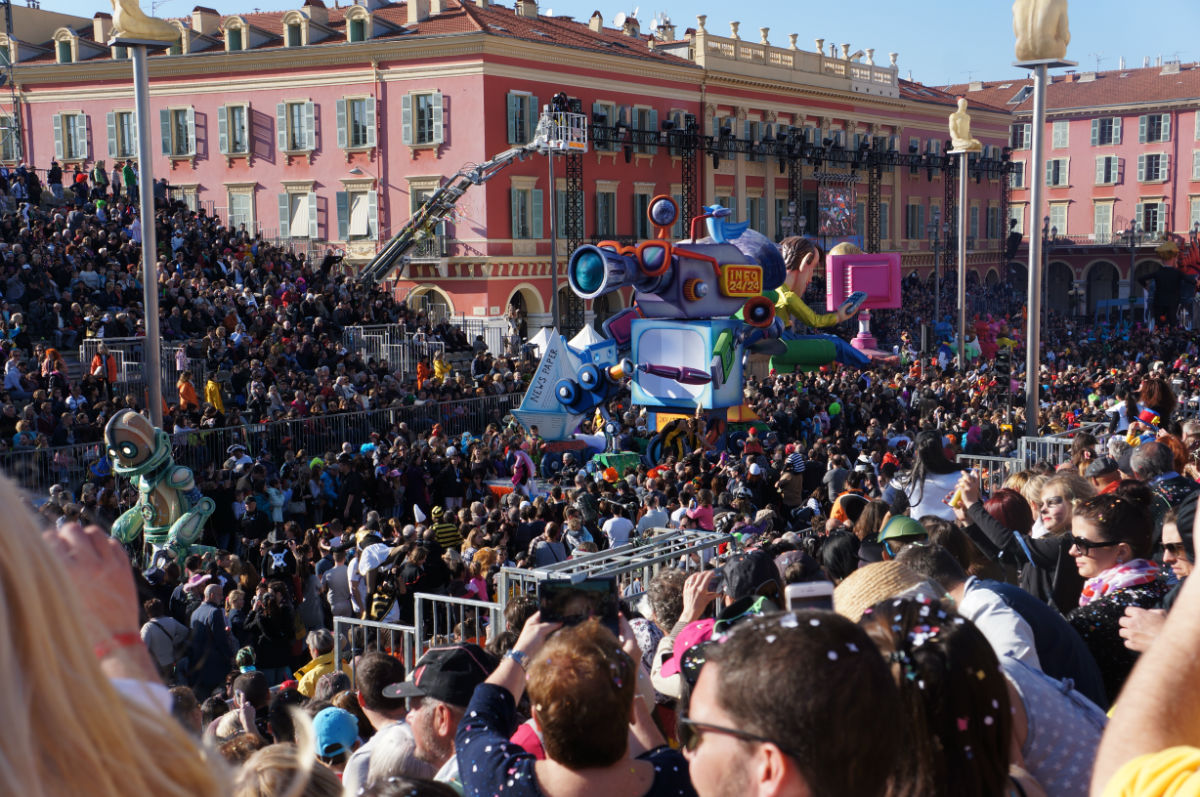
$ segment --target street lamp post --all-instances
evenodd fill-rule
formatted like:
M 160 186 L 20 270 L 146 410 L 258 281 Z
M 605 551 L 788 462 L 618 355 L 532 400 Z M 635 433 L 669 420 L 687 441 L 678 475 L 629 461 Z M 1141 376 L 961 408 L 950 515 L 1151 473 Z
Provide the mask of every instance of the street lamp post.
M 1129 227 L 1120 235 L 1130 249 L 1130 267 L 1129 271 L 1130 291 L 1130 310 L 1132 323 L 1133 312 L 1132 285 L 1136 278 L 1136 251 L 1144 237 L 1144 227 L 1135 219 L 1131 219 Z
M 935 287 L 934 325 L 940 322 L 940 263 L 941 235 L 940 212 L 939 208 L 932 208 L 929 225 L 927 223 L 927 232 L 933 252 L 933 267 Z

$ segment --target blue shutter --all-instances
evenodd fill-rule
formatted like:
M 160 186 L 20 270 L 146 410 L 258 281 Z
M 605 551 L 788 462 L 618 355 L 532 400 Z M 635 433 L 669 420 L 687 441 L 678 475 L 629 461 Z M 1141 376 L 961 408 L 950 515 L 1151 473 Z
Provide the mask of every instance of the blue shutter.
M 277 103 L 276 125 L 277 123 L 277 148 L 281 153 L 288 150 L 287 110 L 286 103 Z
M 219 152 L 226 155 L 229 151 L 229 138 L 228 115 L 227 106 L 222 105 L 218 107 L 217 117 L 218 119 L 218 130 Z
M 304 108 L 305 140 L 304 145 L 306 150 L 311 151 L 315 150 L 316 127 L 315 112 L 315 106 L 313 102 L 307 101 Z
M 649 112 L 649 123 L 651 132 L 646 138 L 647 144 L 646 151 L 650 154 L 657 154 L 658 149 L 657 144 L 659 128 L 659 124 L 658 111 L 652 108 Z
M 1113 117 L 1113 144 L 1120 144 L 1122 136 L 1122 117 Z
M 543 216 L 544 212 L 543 205 L 543 191 L 539 189 L 535 189 L 530 193 L 532 194 L 531 223 L 531 237 L 536 240 L 543 238 Z
M 277 198 L 278 202 L 279 226 L 279 238 L 290 238 L 290 202 L 288 193 L 280 193 Z
M 115 112 L 109 111 L 106 116 L 106 124 L 108 143 L 108 154 L 110 158 L 115 158 L 117 155 Z
M 309 193 L 307 198 L 308 206 L 308 231 L 310 239 L 315 240 L 319 238 L 318 210 L 316 193 Z
M 520 105 L 520 97 L 510 91 L 506 96 L 506 107 L 508 143 L 512 144 L 525 143 L 517 141 L 517 117 Z
M 53 120 L 54 146 L 55 158 L 59 160 L 64 159 L 64 148 L 62 120 L 61 114 L 54 114 L 52 118 Z
M 1144 182 L 1146 178 L 1146 156 L 1143 154 L 1139 154 L 1137 161 L 1137 182 Z
M 520 238 L 519 219 L 519 209 L 521 201 L 520 191 L 513 187 L 510 191 L 510 206 L 511 236 L 514 240 Z
M 369 97 L 364 101 L 366 112 L 366 146 L 371 147 L 376 147 L 376 101 L 374 97 Z
M 347 101 L 339 98 L 336 102 L 337 147 L 340 149 L 347 149 L 349 142 Z
M 168 156 L 172 154 L 171 141 L 171 129 L 170 110 L 165 108 L 160 110 L 161 155 Z
M 431 96 L 433 136 L 432 143 L 439 144 L 444 143 L 444 119 L 443 96 L 441 92 L 434 92 Z
M 411 146 L 413 143 L 413 98 L 411 94 L 406 94 L 401 97 L 401 115 L 402 143 Z
M 348 238 L 349 210 L 349 194 L 343 190 L 335 193 L 335 198 L 337 222 L 337 232 L 338 240 L 345 242 Z
M 378 224 L 378 193 L 374 190 L 367 191 L 368 209 L 368 232 L 371 239 L 377 240 L 379 227 Z
M 1138 139 L 1139 143 L 1146 143 L 1147 139 L 1148 117 L 1149 116 L 1143 115 L 1138 118 L 1139 124 L 1139 130 Z
M 1100 119 L 1091 119 L 1091 125 L 1090 142 L 1091 146 L 1099 146 L 1099 135 Z
M 539 98 L 536 96 L 531 96 L 530 101 L 530 109 L 527 123 L 526 140 L 532 140 L 536 131 L 537 124 L 540 117 L 541 109 Z
M 196 152 L 196 136 L 195 113 L 194 107 L 188 107 L 186 113 L 186 118 L 188 138 L 187 145 L 187 154 L 195 156 Z

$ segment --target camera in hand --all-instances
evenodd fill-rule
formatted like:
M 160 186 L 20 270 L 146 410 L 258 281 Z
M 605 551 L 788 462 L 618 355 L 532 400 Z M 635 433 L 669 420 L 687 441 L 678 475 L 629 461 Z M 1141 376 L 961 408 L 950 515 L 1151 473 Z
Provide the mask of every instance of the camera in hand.
M 560 622 L 566 625 L 575 625 L 595 616 L 611 631 L 619 636 L 619 602 L 616 579 L 611 577 L 595 577 L 572 583 L 566 579 L 554 579 L 543 581 L 539 587 L 540 612 L 542 622 Z

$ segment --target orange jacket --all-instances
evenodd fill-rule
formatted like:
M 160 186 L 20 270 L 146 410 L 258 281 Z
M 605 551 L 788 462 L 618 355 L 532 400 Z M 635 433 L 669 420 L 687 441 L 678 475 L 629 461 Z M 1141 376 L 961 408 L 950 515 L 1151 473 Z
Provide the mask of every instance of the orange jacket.
M 93 375 L 98 375 L 105 379 L 109 384 L 117 382 L 117 361 L 115 356 L 110 352 L 105 359 L 98 351 L 92 359 L 89 372 Z
M 178 385 L 178 393 L 181 406 L 185 409 L 199 409 L 200 403 L 195 388 L 191 382 L 180 382 Z

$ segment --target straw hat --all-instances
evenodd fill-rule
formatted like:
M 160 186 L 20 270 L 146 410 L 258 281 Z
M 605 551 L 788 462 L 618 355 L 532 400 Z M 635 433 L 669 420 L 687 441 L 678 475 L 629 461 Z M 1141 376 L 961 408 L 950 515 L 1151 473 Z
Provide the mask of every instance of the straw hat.
M 895 561 L 883 561 L 861 567 L 836 586 L 834 593 L 834 605 L 837 612 L 855 622 L 860 620 L 864 611 L 879 602 L 922 584 L 925 580 L 920 574 L 908 567 Z

